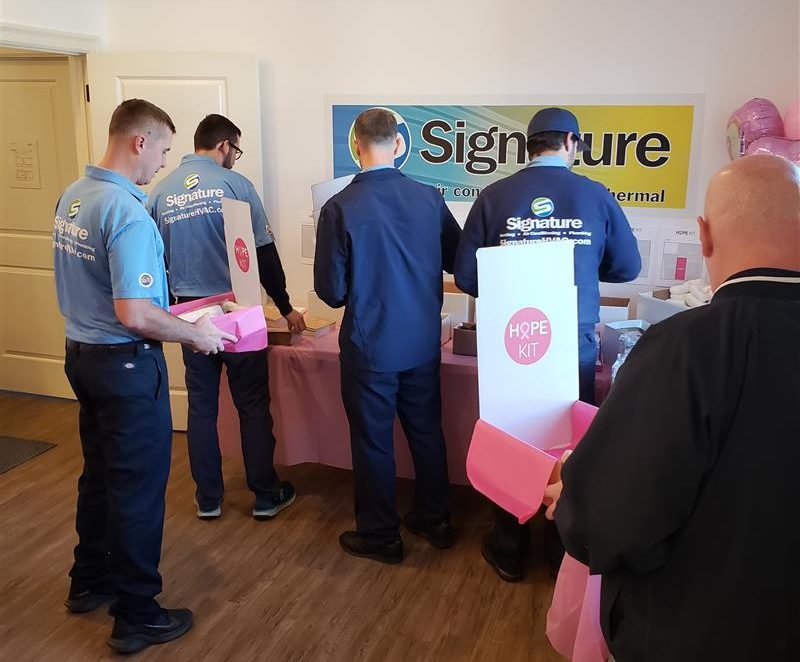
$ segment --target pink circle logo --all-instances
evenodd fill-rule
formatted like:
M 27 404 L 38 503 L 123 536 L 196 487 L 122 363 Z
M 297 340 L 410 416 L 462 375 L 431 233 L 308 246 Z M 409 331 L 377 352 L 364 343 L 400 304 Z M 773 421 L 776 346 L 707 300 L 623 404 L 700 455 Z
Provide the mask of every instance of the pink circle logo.
M 250 259 L 249 252 L 245 243 L 241 238 L 237 238 L 234 243 L 234 252 L 237 264 L 243 273 L 248 273 L 250 266 Z
M 524 365 L 530 365 L 540 360 L 547 352 L 551 343 L 552 331 L 548 317 L 540 309 L 528 307 L 520 310 L 512 316 L 506 327 L 505 334 L 505 344 L 509 357 L 517 363 Z

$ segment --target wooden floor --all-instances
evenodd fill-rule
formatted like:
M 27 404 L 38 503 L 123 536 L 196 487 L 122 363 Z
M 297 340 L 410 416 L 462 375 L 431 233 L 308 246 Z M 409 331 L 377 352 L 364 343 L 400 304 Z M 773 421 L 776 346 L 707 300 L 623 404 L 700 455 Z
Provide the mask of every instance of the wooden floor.
M 549 646 L 545 636 L 545 616 L 553 588 L 542 555 L 535 556 L 527 581 L 514 585 L 501 582 L 480 557 L 480 542 L 491 517 L 486 502 L 468 487 L 454 487 L 454 518 L 462 534 L 454 549 L 440 551 L 405 533 L 407 557 L 401 566 L 389 566 L 347 556 L 338 548 L 337 535 L 352 525 L 351 474 L 347 471 L 309 464 L 284 469 L 281 476 L 294 482 L 299 495 L 296 504 L 269 523 L 251 519 L 252 498 L 245 485 L 241 467 L 229 460 L 225 467 L 226 490 L 224 516 L 213 523 L 195 519 L 184 434 L 176 434 L 167 500 L 167 513 L 161 571 L 164 578 L 163 606 L 191 607 L 195 615 L 195 628 L 183 639 L 139 653 L 136 660 L 313 662 L 408 661 L 542 662 L 562 660 Z M 115 658 L 105 642 L 113 622 L 104 609 L 85 616 L 69 615 L 63 606 L 73 548 L 76 483 L 82 464 L 77 428 L 77 405 L 70 401 L 0 393 L 0 434 L 56 442 L 57 447 L 0 476 L 0 661 L 80 662 Z M 400 481 L 398 496 L 401 513 L 410 505 L 411 482 Z

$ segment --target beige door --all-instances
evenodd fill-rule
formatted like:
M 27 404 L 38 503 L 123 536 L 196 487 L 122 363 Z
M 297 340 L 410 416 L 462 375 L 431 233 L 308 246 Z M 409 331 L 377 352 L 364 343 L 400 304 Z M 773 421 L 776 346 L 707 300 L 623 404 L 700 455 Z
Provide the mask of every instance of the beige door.
M 168 112 L 176 126 L 177 131 L 166 167 L 152 182 L 148 189 L 178 165 L 183 155 L 193 152 L 193 135 L 198 122 L 209 113 L 217 113 L 227 116 L 242 130 L 243 157 L 237 162 L 236 169 L 252 181 L 258 192 L 262 194 L 261 126 L 257 60 L 254 56 L 235 54 L 128 52 L 92 53 L 87 55 L 87 75 L 90 91 L 89 113 L 95 160 L 102 155 L 106 142 L 108 124 L 114 108 L 125 99 L 140 98 L 151 101 Z M 168 365 L 173 424 L 175 430 L 186 430 L 188 404 L 180 346 L 168 343 L 164 348 Z
M 64 350 L 64 323 L 57 306 L 52 257 L 52 228 L 55 204 L 62 190 L 81 175 L 88 156 L 88 147 L 83 92 L 82 59 L 63 56 L 28 56 L 0 51 L 0 187 L 0 389 L 66 397 L 74 397 L 63 372 Z

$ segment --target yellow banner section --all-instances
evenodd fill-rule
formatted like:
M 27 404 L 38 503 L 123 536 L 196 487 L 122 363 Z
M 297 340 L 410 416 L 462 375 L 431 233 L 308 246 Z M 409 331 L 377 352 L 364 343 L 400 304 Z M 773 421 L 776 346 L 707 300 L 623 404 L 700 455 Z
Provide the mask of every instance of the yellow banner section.
M 567 107 L 577 116 L 585 141 L 591 143 L 592 151 L 582 156 L 574 171 L 603 182 L 622 206 L 678 209 L 686 207 L 686 203 L 694 112 L 694 105 L 621 105 L 617 106 L 579 106 Z

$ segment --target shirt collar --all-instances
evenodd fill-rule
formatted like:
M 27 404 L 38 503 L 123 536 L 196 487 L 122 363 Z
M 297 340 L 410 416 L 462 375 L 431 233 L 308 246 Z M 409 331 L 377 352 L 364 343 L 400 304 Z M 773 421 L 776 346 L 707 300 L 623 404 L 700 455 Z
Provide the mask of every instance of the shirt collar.
M 208 156 L 191 153 L 186 155 L 182 157 L 181 161 L 181 165 L 194 161 L 208 162 L 214 165 L 219 165 L 212 158 Z
M 567 164 L 559 155 L 537 155 L 528 163 L 526 167 L 539 167 L 544 166 L 568 168 Z
M 129 179 L 118 172 L 94 165 L 87 165 L 85 169 L 85 175 L 89 178 L 114 184 L 128 191 L 138 200 L 143 203 L 147 197 L 147 193 L 141 189 Z
M 800 284 L 800 271 L 796 271 L 772 268 L 755 268 L 738 272 L 732 275 L 728 278 L 715 290 L 715 294 L 726 286 L 744 282 L 766 282 Z
M 361 170 L 361 173 L 369 172 L 379 170 L 394 168 L 394 165 L 386 164 L 382 164 L 380 165 L 375 165 Z

